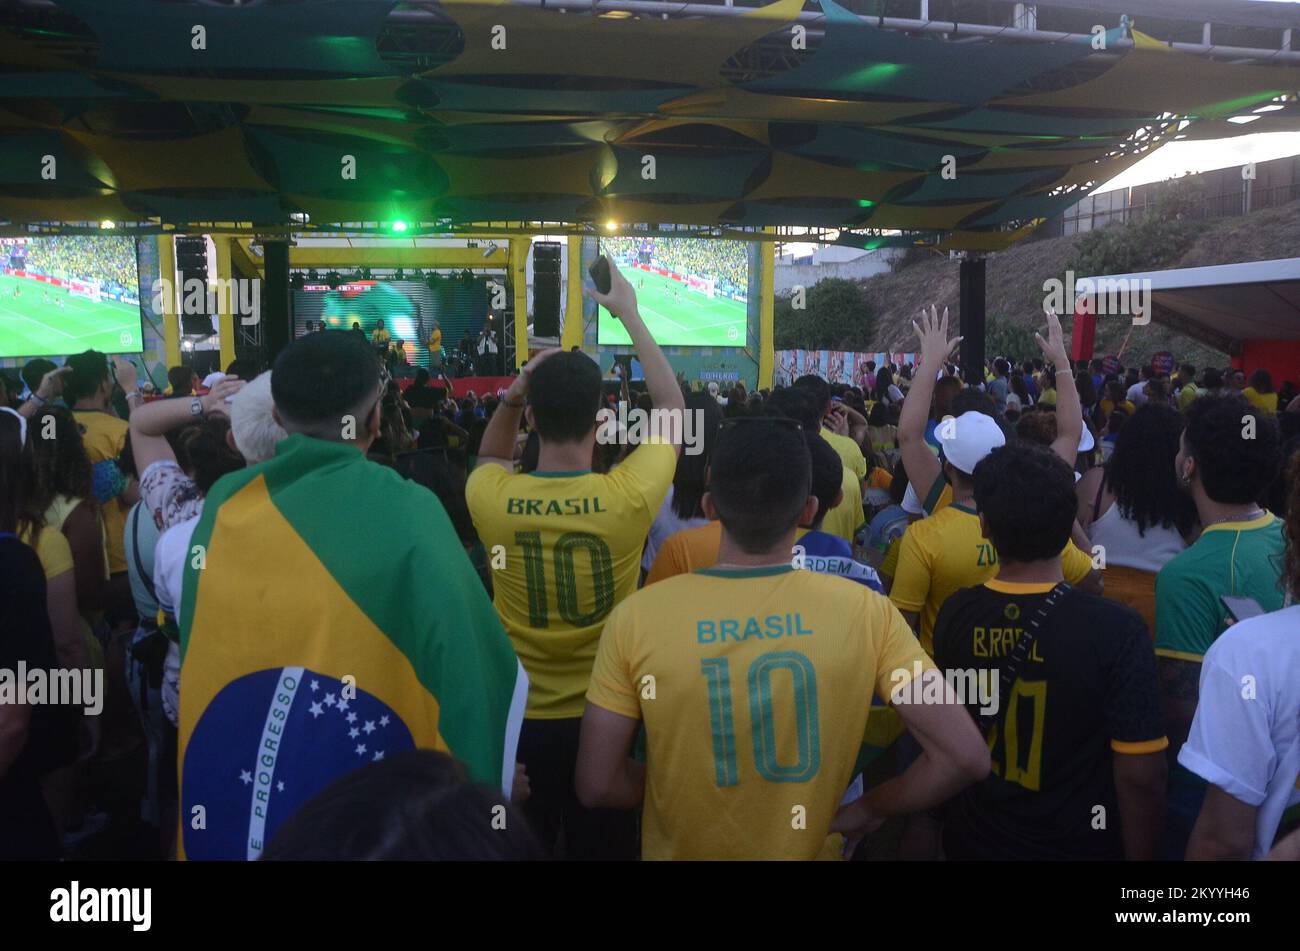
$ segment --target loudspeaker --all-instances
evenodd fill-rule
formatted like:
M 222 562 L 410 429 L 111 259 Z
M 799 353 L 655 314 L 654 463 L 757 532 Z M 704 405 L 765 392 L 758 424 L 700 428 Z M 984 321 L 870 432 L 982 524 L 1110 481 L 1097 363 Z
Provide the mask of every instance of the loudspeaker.
M 538 337 L 558 337 L 560 332 L 559 323 L 561 282 L 560 277 L 562 244 L 555 242 L 543 242 L 533 244 L 533 267 L 534 275 L 533 298 L 533 318 L 534 335 Z
M 181 333 L 188 336 L 210 336 L 215 332 L 212 325 L 211 314 L 196 314 L 187 312 L 187 303 L 190 299 L 187 289 L 191 281 L 198 280 L 204 283 L 204 298 L 206 302 L 208 270 L 206 239 L 201 236 L 178 236 L 175 240 L 175 253 L 181 310 Z

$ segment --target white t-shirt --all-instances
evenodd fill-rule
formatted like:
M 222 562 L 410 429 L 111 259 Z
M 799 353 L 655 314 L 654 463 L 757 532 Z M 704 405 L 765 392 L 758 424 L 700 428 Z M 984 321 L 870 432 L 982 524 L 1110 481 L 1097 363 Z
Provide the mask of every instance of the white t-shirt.
M 1134 384 L 1128 388 L 1126 395 L 1127 400 L 1133 403 L 1135 407 L 1140 405 L 1148 401 L 1148 397 L 1145 391 L 1146 380 L 1139 380 L 1139 382 Z
M 154 584 L 160 609 L 174 616 L 178 615 L 182 594 L 183 578 L 192 536 L 200 516 L 196 515 L 171 527 L 160 536 L 154 551 Z M 173 724 L 178 724 L 180 662 L 178 645 L 170 642 L 164 666 L 164 675 L 160 693 L 165 714 Z
M 1215 641 L 1203 658 L 1198 705 L 1188 739 L 1177 759 L 1185 767 L 1247 805 L 1257 807 L 1255 843 L 1251 859 L 1262 858 L 1271 848 L 1283 812 L 1300 798 L 1300 604 L 1244 621 L 1231 627 Z

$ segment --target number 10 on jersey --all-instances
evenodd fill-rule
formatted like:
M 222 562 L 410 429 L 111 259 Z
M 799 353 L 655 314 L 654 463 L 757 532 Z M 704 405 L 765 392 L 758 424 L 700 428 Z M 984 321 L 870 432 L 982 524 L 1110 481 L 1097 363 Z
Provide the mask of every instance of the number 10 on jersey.
M 807 782 L 816 775 L 820 766 L 820 747 L 816 676 L 812 663 L 802 654 L 793 650 L 761 654 L 750 665 L 746 679 L 755 767 L 761 778 L 771 782 Z M 739 782 L 729 658 L 707 658 L 701 660 L 702 675 L 707 679 L 716 782 L 718 786 L 733 786 Z M 778 759 L 776 722 L 772 684 L 774 673 L 787 671 L 792 681 L 797 758 L 794 763 L 781 764 Z

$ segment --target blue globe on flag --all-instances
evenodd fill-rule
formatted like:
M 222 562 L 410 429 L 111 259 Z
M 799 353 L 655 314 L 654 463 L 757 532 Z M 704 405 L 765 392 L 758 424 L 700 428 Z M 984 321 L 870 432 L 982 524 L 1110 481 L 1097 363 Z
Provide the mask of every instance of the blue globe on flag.
M 335 780 L 364 765 L 415 747 L 410 730 L 385 703 L 356 686 L 297 666 L 256 671 L 227 684 L 203 711 L 190 737 L 182 770 L 181 817 L 185 852 L 188 859 L 229 860 L 256 860 L 279 825 L 309 798 Z

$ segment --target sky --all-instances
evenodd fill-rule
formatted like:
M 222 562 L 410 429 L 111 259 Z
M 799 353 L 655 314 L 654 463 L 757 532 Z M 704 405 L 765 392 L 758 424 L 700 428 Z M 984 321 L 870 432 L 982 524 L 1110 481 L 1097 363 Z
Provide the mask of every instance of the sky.
M 1139 185 L 1178 177 L 1190 172 L 1195 173 L 1300 154 L 1300 133 L 1267 133 L 1241 136 L 1219 140 L 1170 142 L 1117 177 L 1099 187 L 1098 192 Z

